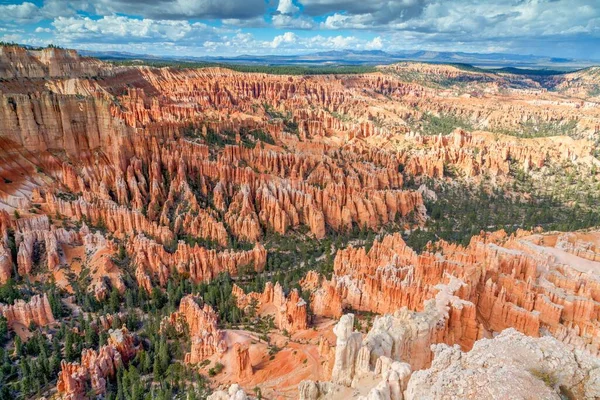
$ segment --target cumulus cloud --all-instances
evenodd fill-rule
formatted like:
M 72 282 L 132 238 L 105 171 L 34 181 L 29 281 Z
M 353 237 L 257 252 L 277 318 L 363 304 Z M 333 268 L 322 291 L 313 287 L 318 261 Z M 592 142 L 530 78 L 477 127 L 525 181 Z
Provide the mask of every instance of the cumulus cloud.
M 106 46 L 111 43 L 115 48 L 130 43 L 138 48 L 155 47 L 156 51 L 241 52 L 295 51 L 299 52 L 332 48 L 383 49 L 390 51 L 405 49 L 435 49 L 483 52 L 496 51 L 545 54 L 561 56 L 594 56 L 600 58 L 600 5 L 594 0 L 298 0 L 143 0 L 107 0 L 4 0 L 0 6 L 0 24 L 3 35 L 11 35 L 24 43 L 51 37 L 64 45 Z M 28 29 L 23 34 L 16 31 L 25 25 Z M 290 31 L 296 35 L 291 42 Z
M 298 38 L 297 35 L 291 32 L 287 32 L 282 35 L 279 35 L 274 38 L 271 44 L 271 47 L 276 48 L 280 47 L 283 44 L 294 44 L 296 43 Z
M 238 28 L 265 28 L 269 26 L 265 20 L 264 16 L 256 16 L 258 17 L 244 19 L 232 18 L 221 19 L 222 24 L 228 26 L 234 26 Z
M 361 50 L 370 50 L 376 48 L 380 42 L 376 39 L 370 41 L 351 36 L 338 35 L 336 36 L 324 36 L 320 35 L 312 36 L 301 36 L 293 32 L 286 32 L 282 34 L 277 35 L 271 40 L 262 40 L 256 39 L 252 34 L 237 34 L 233 36 L 224 36 L 218 41 L 210 41 L 204 43 L 203 49 L 208 52 L 219 55 L 236 53 L 240 54 L 240 49 L 243 49 L 242 54 L 285 54 L 308 53 L 319 51 L 335 50 L 339 49 L 350 48 Z
M 300 10 L 300 8 L 294 4 L 293 4 L 292 0 L 280 0 L 277 9 L 278 12 L 282 14 L 294 14 Z
M 35 21 L 41 19 L 41 12 L 39 8 L 33 3 L 25 2 L 26 3 L 18 4 L 0 5 L 0 20 L 6 21 L 27 22 Z
M 376 37 L 371 41 L 367 43 L 366 42 L 365 48 L 368 50 L 378 50 L 383 48 L 383 42 L 381 38 L 382 37 Z
M 33 23 L 38 22 L 44 19 L 50 19 L 62 15 L 73 15 L 73 10 L 68 7 L 56 7 L 56 3 L 52 0 L 47 2 L 42 6 L 37 6 L 36 4 L 26 1 L 22 3 L 14 4 L 0 5 L 0 21 L 7 21 L 17 23 Z
M 106 16 L 96 20 L 86 17 L 58 17 L 52 24 L 55 29 L 57 37 L 63 42 L 75 42 L 84 43 L 88 42 L 119 43 L 125 41 L 135 42 L 146 41 L 184 42 L 197 42 L 202 39 L 206 40 L 216 37 L 218 32 L 216 28 L 210 27 L 202 23 L 191 23 L 187 21 L 169 20 L 136 19 L 119 16 Z
M 356 2 L 348 0 L 303 0 L 304 12 L 327 15 L 321 25 L 322 29 L 355 29 L 423 32 L 444 35 L 459 35 L 459 39 L 471 39 L 475 37 L 502 38 L 513 36 L 524 37 L 567 35 L 582 33 L 600 35 L 600 7 L 591 5 L 590 0 L 520 0 L 512 2 L 500 1 L 460 0 L 402 0 L 398 1 L 376 0 L 368 2 Z

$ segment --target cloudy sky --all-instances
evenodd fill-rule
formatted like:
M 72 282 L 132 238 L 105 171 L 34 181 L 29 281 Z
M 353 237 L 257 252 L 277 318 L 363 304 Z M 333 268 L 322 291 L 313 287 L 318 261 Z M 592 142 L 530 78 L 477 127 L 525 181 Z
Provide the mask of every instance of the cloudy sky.
M 0 40 L 35 45 L 55 44 L 71 48 L 97 50 L 111 50 L 160 55 L 190 55 L 291 54 L 344 49 L 397 51 L 402 50 L 419 50 L 516 53 L 592 59 L 600 59 L 600 0 L 94 0 L 32 0 L 26 1 L 0 0 Z

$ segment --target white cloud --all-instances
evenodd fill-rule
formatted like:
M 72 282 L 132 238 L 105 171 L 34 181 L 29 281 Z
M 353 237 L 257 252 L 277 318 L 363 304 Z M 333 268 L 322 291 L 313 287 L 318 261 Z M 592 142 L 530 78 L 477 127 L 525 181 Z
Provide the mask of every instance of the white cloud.
M 301 9 L 297 6 L 293 4 L 292 0 L 279 0 L 277 11 L 281 13 L 282 14 L 294 14 L 300 10 Z
M 29 2 L 25 2 L 21 4 L 0 5 L 0 20 L 5 21 L 11 21 L 23 23 L 24 22 L 34 22 L 38 21 L 42 19 L 42 13 L 41 9 L 34 4 Z
M 309 12 L 332 12 L 321 24 L 321 29 L 346 29 L 408 31 L 446 35 L 443 39 L 449 41 L 457 39 L 468 41 L 480 38 L 488 38 L 529 37 L 584 34 L 600 36 L 600 7 L 590 6 L 590 0 L 526 0 L 513 2 L 503 1 L 457 0 L 410 0 L 392 1 L 376 0 L 358 3 L 347 0 L 304 0 L 305 9 Z
M 68 16 L 73 15 L 75 11 L 67 0 L 46 0 L 41 7 L 31 2 L 27 1 L 17 4 L 0 5 L 0 21 L 8 21 L 21 24 L 26 23 L 35 23 L 45 19 L 52 19 L 61 16 Z
M 366 29 L 374 26 L 372 23 L 372 17 L 370 14 L 364 15 L 357 15 L 351 16 L 337 13 L 327 17 L 326 19 L 321 25 L 322 28 L 331 30 L 342 29 Z
M 119 16 L 106 16 L 97 20 L 86 17 L 58 17 L 52 24 L 56 30 L 57 37 L 63 42 L 103 42 L 107 43 L 129 41 L 134 42 L 159 40 L 169 42 L 195 42 L 212 37 L 218 33 L 217 29 L 201 23 L 191 23 L 187 21 L 169 20 L 136 19 Z
M 276 48 L 277 48 L 284 44 L 294 44 L 297 42 L 298 36 L 295 34 L 291 32 L 287 32 L 282 35 L 279 35 L 275 37 L 271 43 L 271 47 Z
M 4 42 L 13 43 L 21 43 L 23 42 L 22 37 L 21 35 L 15 34 L 7 34 L 0 36 L 0 41 Z
M 378 50 L 383 48 L 383 43 L 381 37 L 375 37 L 373 40 L 367 43 L 366 42 L 365 49 L 370 50 Z
M 257 16 L 257 17 L 245 19 L 231 18 L 222 19 L 221 21 L 223 25 L 230 26 L 234 26 L 240 28 L 263 28 L 268 26 L 263 16 Z
M 272 16 L 272 23 L 274 27 L 281 29 L 311 29 L 316 26 L 316 25 L 312 19 L 303 16 L 295 17 L 288 15 L 281 14 L 277 14 Z
M 142 7 L 140 0 L 44 0 L 42 6 L 38 0 L 8 0 L 18 4 L 6 4 L 7 0 L 0 0 L 0 25 L 4 33 L 24 43 L 51 39 L 58 44 L 85 47 L 131 46 L 137 49 L 151 49 L 155 53 L 174 51 L 201 55 L 209 51 L 222 54 L 272 52 L 275 47 L 279 52 L 298 53 L 338 48 L 401 50 L 408 49 L 479 51 L 496 51 L 545 54 L 569 57 L 578 55 L 600 57 L 600 7 L 596 4 L 598 0 L 307 0 L 145 0 Z M 244 28 L 267 28 L 281 30 L 275 33 L 271 30 L 249 32 Z M 48 24 L 33 25 L 42 20 L 52 23 L 53 29 L 48 28 Z M 294 31 L 298 34 L 290 41 L 289 31 Z M 318 33 L 297 32 L 318 29 Z M 332 31 L 338 31 L 344 35 L 332 36 Z M 199 24 L 196 19 L 211 21 Z M 17 32 L 24 27 L 26 32 Z

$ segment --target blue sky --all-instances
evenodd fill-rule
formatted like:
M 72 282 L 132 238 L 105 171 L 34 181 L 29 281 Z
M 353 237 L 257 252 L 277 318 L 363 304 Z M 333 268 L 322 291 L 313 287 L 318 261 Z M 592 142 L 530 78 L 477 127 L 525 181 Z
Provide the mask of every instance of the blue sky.
M 32 0 L 26 1 L 0 0 L 0 40 L 35 45 L 55 44 L 78 49 L 125 51 L 142 54 L 177 55 L 298 54 L 341 49 L 398 51 L 405 50 L 458 51 L 488 53 L 493 52 L 542 55 L 600 60 L 600 0 L 306 0 L 59 0 Z

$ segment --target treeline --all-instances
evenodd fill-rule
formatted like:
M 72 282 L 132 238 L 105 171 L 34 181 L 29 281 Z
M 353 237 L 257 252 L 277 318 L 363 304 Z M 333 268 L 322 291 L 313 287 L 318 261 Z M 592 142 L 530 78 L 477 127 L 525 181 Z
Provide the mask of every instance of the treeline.
M 200 62 L 192 61 L 160 60 L 148 60 L 144 59 L 128 60 L 121 60 L 105 59 L 105 61 L 121 66 L 148 66 L 158 68 L 192 69 L 205 68 L 224 68 L 239 72 L 250 73 L 263 73 L 275 75 L 331 75 L 362 74 L 375 72 L 376 68 L 372 66 L 354 65 L 329 65 L 325 66 L 317 65 L 255 65 L 243 64 Z
M 15 42 L 0 41 L 0 47 L 20 47 L 24 48 L 28 50 L 37 51 L 43 50 L 47 48 L 62 49 L 64 49 L 61 47 L 53 44 L 49 44 L 46 46 L 36 46 L 22 45 Z

